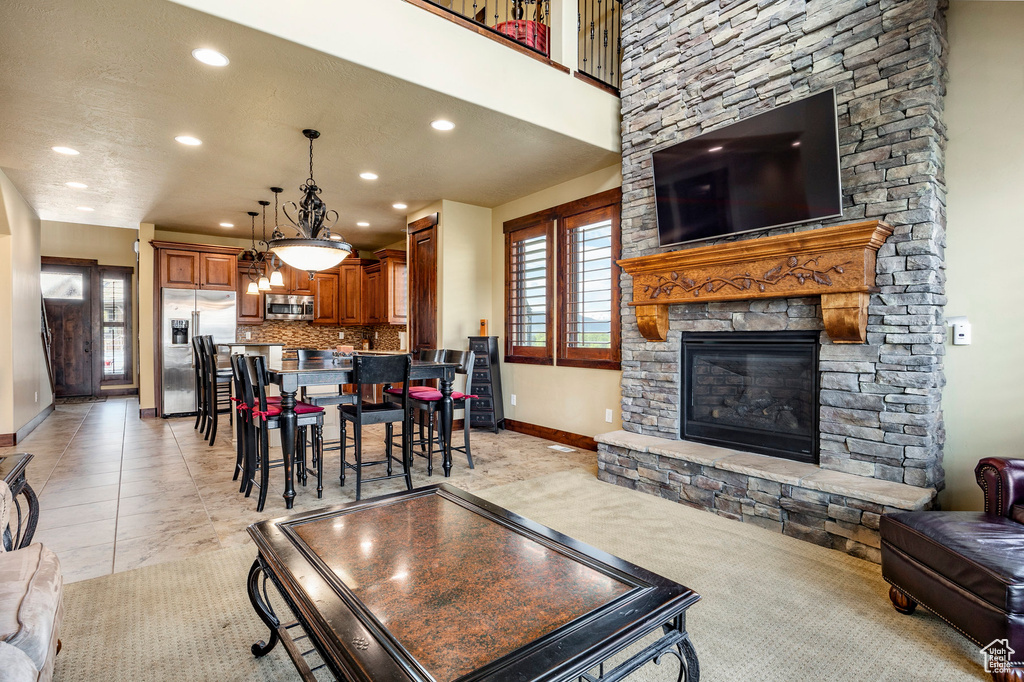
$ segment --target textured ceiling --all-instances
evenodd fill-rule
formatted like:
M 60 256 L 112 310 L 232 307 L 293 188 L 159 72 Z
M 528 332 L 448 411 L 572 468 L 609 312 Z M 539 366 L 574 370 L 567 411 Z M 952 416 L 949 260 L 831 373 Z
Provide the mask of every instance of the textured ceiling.
M 376 248 L 400 238 L 405 212 L 390 208 L 395 201 L 407 202 L 410 212 L 440 198 L 491 207 L 615 163 L 618 157 L 596 147 L 295 44 L 161 0 L 3 0 L 0 13 L 0 166 L 43 219 L 124 227 L 150 222 L 171 230 L 247 237 L 249 210 L 258 210 L 257 199 L 272 199 L 269 186 L 284 186 L 282 201 L 299 199 L 298 187 L 308 175 L 308 151 L 302 128 L 319 128 L 314 170 L 326 204 L 340 213 L 339 232 L 360 249 Z M 195 47 L 211 47 L 226 54 L 232 62 L 225 68 L 208 67 L 190 57 Z M 433 132 L 428 123 L 438 117 L 453 120 L 458 127 L 450 133 Z M 186 147 L 173 140 L 178 134 L 202 138 L 203 146 Z M 76 148 L 80 156 L 62 156 L 49 149 L 58 145 Z M 366 169 L 380 174 L 378 181 L 362 181 L 357 175 Z M 528 83 L 505 83 L 529 96 Z M 87 190 L 68 189 L 67 181 L 85 182 Z M 217 226 L 222 221 L 235 223 L 233 230 Z M 94 207 L 92 214 L 75 209 L 82 205 Z M 371 228 L 355 227 L 357 220 L 370 222 Z

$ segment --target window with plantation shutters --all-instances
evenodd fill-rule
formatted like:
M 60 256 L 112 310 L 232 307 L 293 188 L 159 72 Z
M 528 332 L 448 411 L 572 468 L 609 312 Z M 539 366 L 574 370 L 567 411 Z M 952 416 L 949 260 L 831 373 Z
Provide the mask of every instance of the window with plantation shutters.
M 506 233 L 506 361 L 540 364 L 551 364 L 553 360 L 553 259 L 552 221 L 548 220 L 523 226 Z
M 506 361 L 605 369 L 620 369 L 620 314 L 619 269 L 616 263 L 620 253 L 619 217 L 621 190 L 617 188 L 503 223 L 506 240 Z
M 619 269 L 615 262 L 620 255 L 618 203 L 562 217 L 558 222 L 558 302 L 558 365 L 618 369 L 620 365 L 619 294 Z

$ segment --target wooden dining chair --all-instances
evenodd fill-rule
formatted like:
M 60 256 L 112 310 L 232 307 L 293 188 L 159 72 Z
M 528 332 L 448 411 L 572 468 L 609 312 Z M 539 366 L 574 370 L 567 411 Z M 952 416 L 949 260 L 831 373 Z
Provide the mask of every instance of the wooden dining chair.
M 206 438 L 210 447 L 214 445 L 216 437 L 220 414 L 228 414 L 231 421 L 234 409 L 230 400 L 231 396 L 232 374 L 231 370 L 226 368 L 219 368 L 217 364 L 217 351 L 211 335 L 201 335 L 200 340 L 201 350 L 203 354 L 203 371 L 205 375 L 204 390 L 207 418 Z
M 353 405 L 340 405 L 341 427 L 341 465 L 340 480 L 343 487 L 346 479 L 346 469 L 354 470 L 356 478 L 356 500 L 361 500 L 361 483 L 405 477 L 407 489 L 412 489 L 410 461 L 409 381 L 412 363 L 412 355 L 361 356 L 353 356 L 353 380 L 360 394 L 364 386 L 385 385 L 382 403 L 370 403 L 357 400 Z M 385 423 L 385 459 L 370 461 L 363 461 L 363 426 Z M 393 454 L 394 426 L 395 422 L 402 422 L 401 447 L 402 457 L 397 459 Z M 349 421 L 353 426 L 354 464 L 346 462 L 347 440 L 346 431 Z M 386 464 L 386 474 L 368 479 L 362 477 L 363 468 Z M 399 394 L 388 393 L 389 386 L 400 383 L 402 387 Z M 393 465 L 396 461 L 402 466 L 402 473 L 393 474 Z
M 465 375 L 465 382 L 462 391 L 452 391 L 453 410 L 464 410 L 463 446 L 451 445 L 451 450 L 465 453 L 467 457 L 469 469 L 475 468 L 472 457 L 470 442 L 470 416 L 472 405 L 472 399 L 478 397 L 472 394 L 472 373 L 475 357 L 474 351 L 465 351 L 445 350 L 442 362 L 456 364 L 455 375 Z M 440 451 L 444 446 L 441 437 L 440 425 L 435 418 L 442 398 L 440 390 L 430 387 L 411 387 L 409 400 L 410 410 L 417 410 L 427 415 L 427 437 L 417 442 L 421 443 L 419 451 L 413 450 L 413 454 L 423 457 L 427 460 L 428 475 L 432 475 L 432 457 L 435 443 Z

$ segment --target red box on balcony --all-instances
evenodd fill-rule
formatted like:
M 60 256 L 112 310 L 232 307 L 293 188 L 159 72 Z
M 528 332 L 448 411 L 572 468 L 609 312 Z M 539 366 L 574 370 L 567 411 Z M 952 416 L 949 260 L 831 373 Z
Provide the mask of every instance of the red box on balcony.
M 518 42 L 542 52 L 546 57 L 549 53 L 548 46 L 548 35 L 549 29 L 547 25 L 533 20 L 515 20 L 500 23 L 495 26 L 496 30 Z

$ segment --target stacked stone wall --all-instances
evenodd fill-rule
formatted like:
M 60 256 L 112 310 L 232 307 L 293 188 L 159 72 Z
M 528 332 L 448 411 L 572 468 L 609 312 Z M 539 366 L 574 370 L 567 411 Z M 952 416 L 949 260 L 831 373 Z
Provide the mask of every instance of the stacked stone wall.
M 622 114 L 623 168 L 622 245 L 625 259 L 666 250 L 658 246 L 651 158 L 652 151 L 822 90 L 835 87 L 838 105 L 844 216 L 825 225 L 879 218 L 895 229 L 878 253 L 875 292 L 870 299 L 867 345 L 837 345 L 822 332 L 820 418 L 821 468 L 941 490 L 943 430 L 940 397 L 943 384 L 945 203 L 943 102 L 947 49 L 943 2 L 924 0 L 625 0 L 623 14 Z M 640 336 L 631 306 L 632 280 L 622 275 L 622 417 L 624 430 L 667 438 L 679 438 L 680 348 L 683 331 L 749 331 L 823 328 L 816 297 L 672 306 L 668 341 L 654 344 Z M 820 227 L 815 224 L 738 237 L 742 239 Z

